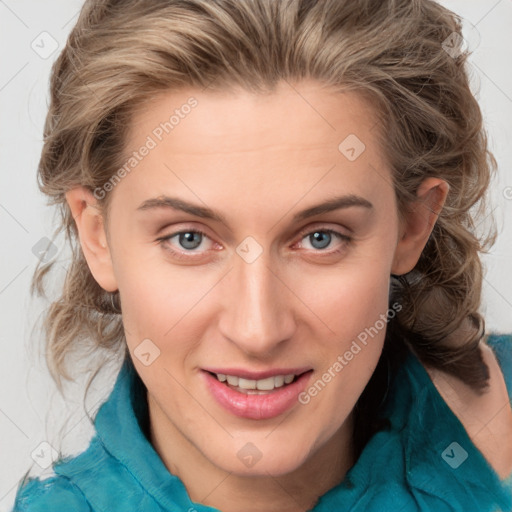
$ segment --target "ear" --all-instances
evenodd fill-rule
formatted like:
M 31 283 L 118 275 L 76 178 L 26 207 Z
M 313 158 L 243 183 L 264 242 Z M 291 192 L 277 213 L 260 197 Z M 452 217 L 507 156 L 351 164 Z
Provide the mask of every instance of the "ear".
M 417 192 L 417 199 L 411 205 L 411 209 L 406 212 L 399 231 L 399 237 L 392 265 L 391 273 L 395 275 L 402 275 L 412 270 L 418 261 L 441 211 L 446 199 L 450 186 L 444 181 L 438 178 L 430 177 L 422 182 Z
M 97 200 L 91 192 L 83 187 L 78 187 L 68 191 L 65 195 L 66 199 L 76 224 L 83 253 L 93 277 L 104 290 L 111 292 L 118 290 L 114 274 L 110 250 L 108 246 L 107 239 L 100 207 Z

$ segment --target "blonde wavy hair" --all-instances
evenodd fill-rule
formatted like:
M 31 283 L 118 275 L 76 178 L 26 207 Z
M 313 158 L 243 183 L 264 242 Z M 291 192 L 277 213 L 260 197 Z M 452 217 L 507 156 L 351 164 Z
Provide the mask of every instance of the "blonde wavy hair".
M 486 331 L 480 309 L 483 270 L 480 257 L 495 241 L 494 221 L 486 208 L 486 192 L 497 164 L 488 149 L 481 111 L 470 89 L 467 65 L 468 50 L 445 51 L 445 41 L 462 39 L 462 19 L 432 0 L 87 0 L 61 53 L 51 69 L 51 100 L 44 128 L 44 142 L 38 170 L 39 189 L 61 210 L 55 236 L 63 231 L 73 253 L 61 293 L 44 314 L 47 365 L 60 390 L 62 377 L 70 379 L 65 360 L 80 345 L 114 351 L 125 343 L 119 294 L 105 292 L 92 277 L 80 246 L 75 222 L 65 200 L 65 191 L 83 185 L 92 191 L 103 186 L 123 164 L 124 144 L 132 116 L 153 94 L 188 86 L 223 90 L 238 85 L 252 92 L 271 92 L 279 81 L 311 78 L 342 91 L 355 91 L 369 100 L 380 118 L 380 141 L 392 173 L 400 219 L 413 199 L 420 183 L 430 175 L 448 181 L 450 193 L 416 267 L 406 275 L 392 276 L 390 300 L 398 301 L 403 309 L 388 323 L 383 357 L 357 404 L 355 436 L 360 450 L 371 434 L 384 426 L 374 415 L 384 398 L 382 382 L 387 383 L 407 344 L 423 362 L 456 375 L 482 393 L 489 375 L 477 346 Z M 32 293 L 45 294 L 45 277 L 55 262 L 38 265 L 32 280 Z M 110 193 L 98 200 L 107 226 Z M 478 222 L 486 216 L 494 222 L 485 233 L 477 233 Z

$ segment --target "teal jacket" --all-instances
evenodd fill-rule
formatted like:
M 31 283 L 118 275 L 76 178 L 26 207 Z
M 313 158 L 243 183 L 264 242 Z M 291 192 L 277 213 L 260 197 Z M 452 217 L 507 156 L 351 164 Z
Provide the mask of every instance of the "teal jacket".
M 371 438 L 355 464 L 348 472 L 343 482 L 322 495 L 314 508 L 313 512 L 485 512 L 512 512 L 512 475 L 503 482 L 470 439 L 462 425 L 439 394 L 419 360 L 410 352 L 392 384 L 387 414 L 393 427 L 389 430 L 380 431 Z M 94 420 L 95 432 L 88 448 L 79 455 L 62 459 L 54 464 L 55 476 L 42 480 L 35 478 L 23 479 L 18 486 L 13 512 L 213 512 L 217 510 L 191 501 L 181 480 L 169 472 L 148 440 L 148 411 L 144 385 L 138 376 L 129 357 L 124 362 L 108 400 L 101 406 Z M 509 395 L 512 399 L 512 335 L 492 335 L 488 342 L 495 352 L 504 375 Z

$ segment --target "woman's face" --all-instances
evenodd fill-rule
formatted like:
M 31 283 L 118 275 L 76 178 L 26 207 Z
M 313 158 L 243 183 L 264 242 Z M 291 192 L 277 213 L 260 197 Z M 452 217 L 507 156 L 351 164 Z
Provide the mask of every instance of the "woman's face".
M 333 93 L 313 82 L 302 82 L 292 87 L 284 82 L 272 95 L 257 95 L 242 91 L 225 93 L 189 89 L 157 96 L 133 119 L 128 145 L 127 165 L 112 189 L 108 238 L 113 278 L 120 292 L 127 343 L 137 371 L 147 387 L 152 428 L 165 433 L 170 443 L 181 439 L 220 469 L 239 474 L 284 474 L 300 467 L 308 458 L 349 427 L 352 409 L 372 374 L 382 351 L 388 307 L 388 291 L 400 233 L 391 174 L 375 138 L 380 127 L 370 107 L 354 93 Z M 290 374 L 299 376 L 289 385 Z

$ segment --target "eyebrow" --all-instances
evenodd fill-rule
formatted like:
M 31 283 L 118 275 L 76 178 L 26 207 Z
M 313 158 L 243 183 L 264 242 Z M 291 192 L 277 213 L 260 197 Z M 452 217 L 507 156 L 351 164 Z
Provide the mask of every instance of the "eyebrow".
M 222 223 L 228 225 L 225 217 L 209 208 L 190 203 L 179 198 L 166 196 L 165 195 L 145 200 L 137 209 L 137 211 L 144 211 L 163 208 L 168 208 L 185 212 L 198 217 L 214 220 Z M 362 207 L 371 210 L 374 208 L 372 203 L 362 197 L 352 194 L 338 196 L 313 206 L 295 214 L 292 220 L 294 222 L 300 221 L 308 218 L 317 215 L 340 209 L 352 207 Z

